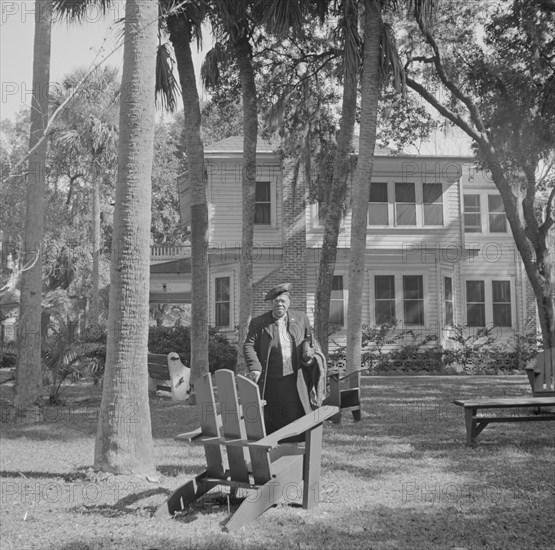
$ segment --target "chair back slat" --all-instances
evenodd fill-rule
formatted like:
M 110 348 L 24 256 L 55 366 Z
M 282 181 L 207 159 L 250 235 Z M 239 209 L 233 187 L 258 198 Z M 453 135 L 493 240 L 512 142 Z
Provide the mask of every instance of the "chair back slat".
M 237 385 L 240 403 L 242 410 L 247 439 L 250 441 L 258 441 L 266 436 L 266 432 L 263 417 L 263 409 L 257 384 L 243 376 L 239 375 L 237 378 Z M 265 483 L 271 479 L 271 471 L 270 458 L 268 450 L 252 447 L 249 449 L 253 476 L 256 484 L 261 484 Z
M 220 429 L 218 423 L 217 412 L 211 375 L 208 373 L 198 379 L 195 384 L 195 390 L 197 401 L 197 406 L 200 425 L 203 436 L 217 437 L 221 437 Z M 224 478 L 224 466 L 221 448 L 219 445 L 204 445 L 207 467 L 207 473 L 209 477 Z
M 246 439 L 246 434 L 244 425 L 241 419 L 241 412 L 239 408 L 234 372 L 226 369 L 220 369 L 215 372 L 216 383 L 224 436 L 233 439 Z M 245 448 L 238 446 L 226 445 L 231 479 L 235 481 L 249 482 L 249 477 L 247 463 L 248 460 Z

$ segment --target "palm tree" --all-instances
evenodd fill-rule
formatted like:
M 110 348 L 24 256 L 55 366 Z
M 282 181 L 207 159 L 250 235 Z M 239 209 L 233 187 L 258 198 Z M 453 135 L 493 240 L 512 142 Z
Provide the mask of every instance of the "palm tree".
M 153 154 L 155 73 L 158 11 L 158 3 L 140 0 L 128 0 L 126 4 L 124 40 L 125 40 L 119 130 L 119 169 L 115 201 L 110 288 L 107 351 L 101 407 L 95 446 L 95 468 L 116 473 L 144 473 L 154 471 L 152 436 L 148 396 L 147 355 L 149 314 L 148 305 L 150 258 L 151 176 Z
M 252 307 L 253 268 L 252 257 L 254 227 L 256 172 L 256 153 L 258 134 L 258 102 L 252 58 L 253 51 L 250 40 L 256 23 L 252 13 L 256 10 L 257 0 L 239 0 L 232 2 L 225 0 L 215 0 L 210 16 L 217 40 L 213 50 L 207 54 L 203 70 L 203 79 L 207 86 L 218 85 L 218 63 L 232 56 L 237 63 L 241 85 L 243 113 L 242 219 L 242 251 L 240 259 L 239 343 L 246 339 L 246 332 L 251 319 Z M 244 361 L 241 344 L 238 348 L 238 370 L 244 369 Z
M 200 132 L 201 119 L 199 95 L 197 88 L 191 49 L 191 41 L 195 36 L 200 46 L 200 28 L 206 13 L 200 4 L 191 2 L 169 12 L 166 21 L 167 28 L 176 58 L 182 94 L 184 110 L 184 133 L 187 158 L 189 184 L 191 188 L 191 251 L 192 273 L 191 372 L 191 385 L 193 386 L 196 379 L 209 371 L 208 348 L 208 228 L 207 183 L 204 166 L 204 148 Z M 171 0 L 166 8 L 175 3 Z
M 387 2 L 383 0 L 364 0 L 364 34 L 359 153 L 352 190 L 351 252 L 349 272 L 349 291 L 352 296 L 362 296 L 365 270 L 367 216 L 370 181 L 372 175 L 377 124 L 377 114 L 383 81 L 388 72 L 392 73 L 395 87 L 400 90 L 403 84 L 404 75 L 394 42 L 391 27 L 382 20 L 382 9 Z M 351 373 L 359 369 L 361 364 L 362 328 L 362 300 L 350 300 L 347 316 L 347 372 Z M 416 18 L 426 24 L 430 14 L 430 0 L 413 0 L 412 7 Z M 356 377 L 350 377 L 350 383 L 355 387 L 359 385 Z
M 36 13 L 41 15 L 35 18 L 35 31 L 33 61 L 33 84 L 29 148 L 31 152 L 28 160 L 27 193 L 24 239 L 24 263 L 31 266 L 22 272 L 21 279 L 20 310 L 18 326 L 18 360 L 16 372 L 14 405 L 17 410 L 26 410 L 34 404 L 41 395 L 42 389 L 41 362 L 40 354 L 41 346 L 40 323 L 41 317 L 42 271 L 41 245 L 44 232 L 44 207 L 47 142 L 44 135 L 48 119 L 48 95 L 42 91 L 48 89 L 50 78 L 50 61 L 52 14 L 52 0 L 36 0 L 35 5 Z
M 99 277 L 101 225 L 100 197 L 101 183 L 108 182 L 113 174 L 108 167 L 117 160 L 117 140 L 118 130 L 113 121 L 117 118 L 117 113 L 119 106 L 119 86 L 117 69 L 103 68 L 95 71 L 87 76 L 87 85 L 79 91 L 59 117 L 52 131 L 51 142 L 66 156 L 81 156 L 85 165 L 82 169 L 81 177 L 90 182 L 92 205 L 91 239 L 92 247 L 92 287 L 90 296 L 91 302 L 89 319 L 95 325 L 99 320 Z M 87 71 L 79 69 L 66 76 L 60 87 L 56 88 L 52 98 L 52 106 L 54 110 L 72 93 L 77 85 L 85 76 Z
M 25 222 L 24 241 L 24 263 L 29 267 L 23 271 L 21 279 L 21 295 L 18 328 L 18 364 L 16 375 L 14 405 L 16 409 L 25 410 L 34 404 L 41 395 L 42 385 L 40 370 L 40 354 L 41 338 L 40 333 L 42 278 L 42 266 L 41 249 L 44 233 L 44 205 L 47 143 L 45 132 L 48 125 L 48 95 L 43 92 L 49 89 L 50 78 L 51 31 L 53 11 L 64 14 L 71 20 L 82 19 L 90 5 L 100 5 L 104 10 L 110 4 L 110 0 L 35 0 L 35 32 L 33 58 L 33 84 L 27 184 L 28 188 Z
M 343 59 L 343 93 L 340 124 L 336 139 L 336 148 L 333 171 L 326 211 L 322 248 L 319 263 L 315 303 L 315 330 L 316 336 L 326 356 L 328 351 L 329 316 L 332 280 L 336 262 L 338 238 L 342 213 L 348 190 L 348 178 L 351 168 L 352 144 L 356 114 L 357 87 L 360 62 L 357 6 L 355 0 L 344 0 L 342 26 L 344 48 Z

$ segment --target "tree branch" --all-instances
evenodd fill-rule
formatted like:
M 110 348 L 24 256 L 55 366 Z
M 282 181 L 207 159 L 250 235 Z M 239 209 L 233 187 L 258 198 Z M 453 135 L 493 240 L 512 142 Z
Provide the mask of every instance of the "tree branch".
M 464 131 L 470 137 L 478 143 L 485 146 L 489 145 L 487 138 L 471 127 L 467 121 L 444 105 L 431 93 L 423 86 L 408 76 L 406 76 L 406 85 L 415 91 L 426 101 L 445 117 Z
M 433 60 L 439 79 L 450 92 L 466 106 L 470 114 L 471 119 L 479 132 L 484 135 L 487 135 L 487 131 L 476 106 L 470 97 L 463 93 L 461 89 L 449 78 L 442 63 L 440 51 L 436 41 L 428 30 L 424 28 L 423 24 L 420 20 L 418 25 L 427 42 L 434 52 Z

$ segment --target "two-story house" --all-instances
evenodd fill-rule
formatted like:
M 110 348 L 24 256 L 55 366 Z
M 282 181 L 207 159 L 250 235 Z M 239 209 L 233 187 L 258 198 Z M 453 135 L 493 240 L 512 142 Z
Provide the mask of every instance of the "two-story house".
M 346 330 L 346 312 L 350 301 L 362 301 L 364 324 L 379 324 L 396 320 L 403 327 L 436 335 L 443 343 L 453 323 L 473 327 L 493 326 L 501 339 L 523 332 L 529 319 L 535 319 L 534 299 L 509 228 L 500 196 L 488 175 L 477 169 L 472 157 L 433 157 L 394 155 L 377 149 L 368 203 L 366 275 L 363 296 L 349 296 L 350 210 L 346 210 L 341 227 L 331 301 L 330 322 L 342 329 L 335 336 L 336 342 Z M 323 232 L 318 205 L 307 203 L 306 186 L 302 178 L 294 179 L 287 167 L 282 166 L 271 145 L 263 142 L 258 144 L 254 246 L 252 251 L 241 250 L 242 215 L 241 184 L 242 162 L 242 137 L 232 137 L 206 147 L 205 153 L 208 182 L 209 221 L 209 322 L 223 330 L 233 330 L 239 319 L 239 262 L 241 253 L 252 253 L 254 269 L 254 315 L 267 310 L 262 298 L 270 287 L 285 280 L 293 283 L 292 307 L 305 309 L 313 321 L 318 268 Z M 186 253 L 173 257 L 156 250 L 151 271 L 151 302 L 190 301 L 190 264 Z

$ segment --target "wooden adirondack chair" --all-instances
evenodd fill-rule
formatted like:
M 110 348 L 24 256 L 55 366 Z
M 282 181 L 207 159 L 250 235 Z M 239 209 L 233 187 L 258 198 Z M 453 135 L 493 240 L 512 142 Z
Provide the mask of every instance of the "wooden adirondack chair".
M 240 375 L 236 377 L 232 371 L 222 369 L 215 372 L 216 392 L 209 373 L 196 380 L 195 389 L 201 427 L 193 432 L 181 435 L 176 439 L 200 441 L 204 446 L 207 469 L 175 491 L 159 511 L 172 514 L 184 510 L 187 506 L 216 486 L 225 486 L 256 491 L 245 499 L 225 525 L 226 531 L 233 531 L 254 520 L 264 512 L 284 498 L 293 483 L 302 488 L 304 508 L 309 509 L 318 504 L 323 422 L 338 412 L 338 407 L 325 406 L 315 410 L 270 435 L 266 435 L 262 412 L 263 402 L 260 398 L 258 386 L 250 380 Z M 305 433 L 304 444 L 279 443 L 283 439 Z
M 544 350 L 534 357 L 526 368 L 527 373 L 534 397 L 550 397 L 555 396 L 555 348 Z
M 351 411 L 355 421 L 361 421 L 361 402 L 360 397 L 361 371 L 357 370 L 342 377 L 337 373 L 331 373 L 328 380 L 329 386 L 329 395 L 324 401 L 325 405 L 339 406 L 340 412 L 330 419 L 335 423 L 341 422 L 341 413 Z

